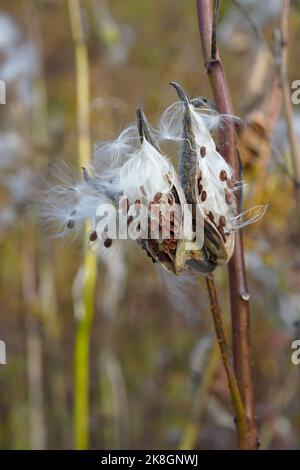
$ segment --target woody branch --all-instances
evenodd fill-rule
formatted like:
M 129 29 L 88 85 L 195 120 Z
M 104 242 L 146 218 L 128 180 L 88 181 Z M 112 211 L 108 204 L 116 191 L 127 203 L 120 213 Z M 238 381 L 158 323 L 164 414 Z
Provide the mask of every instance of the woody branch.
M 246 424 L 247 428 L 243 448 L 252 449 L 257 449 L 257 432 L 254 406 L 250 333 L 249 298 L 244 258 L 242 231 L 238 230 L 235 237 L 235 250 L 229 265 L 229 277 L 233 346 L 234 368 L 246 415 Z M 217 109 L 221 114 L 233 114 L 233 107 L 224 69 L 218 51 L 216 34 L 217 30 L 218 0 L 214 1 L 214 15 L 212 12 L 210 0 L 197 0 L 198 22 L 202 48 L 206 68 Z M 240 168 L 237 151 L 235 127 L 233 122 L 221 128 L 219 135 L 221 153 L 238 175 Z M 242 195 L 239 191 L 239 206 L 242 206 Z

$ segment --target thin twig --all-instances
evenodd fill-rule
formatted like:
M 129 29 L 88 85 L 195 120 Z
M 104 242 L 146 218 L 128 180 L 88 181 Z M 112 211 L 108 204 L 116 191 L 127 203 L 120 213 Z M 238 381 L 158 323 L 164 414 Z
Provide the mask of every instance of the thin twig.
M 234 367 L 247 418 L 247 449 L 257 449 L 257 433 L 254 406 L 250 333 L 249 300 L 244 258 L 242 234 L 238 229 L 235 236 L 235 250 L 229 265 L 229 276 L 233 345 Z M 210 56 L 212 31 L 212 16 L 210 0 L 197 0 L 198 22 L 205 64 L 218 111 L 223 114 L 233 114 L 233 108 L 225 74 L 221 61 L 218 55 L 216 60 L 212 61 Z M 238 175 L 239 173 L 239 164 L 237 152 L 235 127 L 233 122 L 221 128 L 219 133 L 221 153 Z
M 210 303 L 216 334 L 220 349 L 223 365 L 226 373 L 233 404 L 235 410 L 237 431 L 238 431 L 239 445 L 241 449 L 247 449 L 247 429 L 245 412 L 235 374 L 231 363 L 231 359 L 227 340 L 225 332 L 225 326 L 222 312 L 213 275 L 212 274 L 206 277 L 206 282 L 209 295 Z

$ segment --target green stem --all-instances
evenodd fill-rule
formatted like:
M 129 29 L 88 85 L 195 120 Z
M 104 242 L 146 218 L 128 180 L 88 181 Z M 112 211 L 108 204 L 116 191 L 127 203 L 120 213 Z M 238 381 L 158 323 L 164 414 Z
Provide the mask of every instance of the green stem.
M 86 249 L 84 253 L 83 265 L 82 266 L 84 280 L 82 286 L 81 298 L 82 314 L 77 321 L 75 344 L 75 360 L 74 409 L 75 449 L 87 449 L 89 446 L 89 434 L 88 430 L 89 418 L 89 376 L 90 372 L 89 361 L 91 329 L 94 315 L 94 296 L 97 270 L 96 257 Z M 76 67 L 77 105 L 78 137 L 78 163 L 79 167 L 84 167 L 88 165 L 91 152 L 90 127 L 89 113 L 90 108 L 89 73 L 88 52 L 83 29 L 79 0 L 69 0 L 68 4 L 75 51 Z M 88 235 L 89 229 L 88 223 L 85 227 L 85 234 Z
M 75 342 L 75 374 L 74 397 L 75 401 L 74 416 L 75 444 L 75 449 L 88 449 L 89 445 L 89 434 L 88 430 L 89 416 L 89 381 L 90 369 L 89 365 L 91 329 L 94 315 L 94 296 L 96 276 L 96 257 L 89 253 L 85 254 L 83 269 L 86 275 L 84 284 L 82 288 L 83 317 L 77 320 L 77 324 Z

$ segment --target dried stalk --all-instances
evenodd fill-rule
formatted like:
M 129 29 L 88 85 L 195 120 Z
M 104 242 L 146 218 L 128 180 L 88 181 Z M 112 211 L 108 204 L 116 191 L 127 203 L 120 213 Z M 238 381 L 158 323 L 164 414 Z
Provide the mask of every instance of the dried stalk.
M 288 52 L 289 28 L 290 0 L 283 0 L 280 22 L 280 30 L 275 31 L 275 57 L 280 85 L 282 90 L 283 100 L 283 105 L 287 126 L 290 149 L 292 161 L 294 177 L 294 187 L 298 213 L 300 212 L 300 148 L 296 132 L 294 123 L 293 108 L 291 98 L 291 93 L 288 75 Z
M 96 264 L 96 257 L 86 249 L 82 265 L 82 269 L 84 274 L 81 288 L 80 299 L 76 301 L 81 304 L 82 309 L 82 313 L 78 319 L 77 323 L 75 343 L 75 377 L 74 394 L 75 406 L 74 413 L 75 449 L 87 449 L 89 440 L 88 432 L 89 416 L 89 360 L 91 329 L 94 315 L 94 297 L 97 267 Z M 78 142 L 78 159 L 79 167 L 85 167 L 88 165 L 91 152 L 90 131 L 89 112 L 90 114 L 89 76 L 88 52 L 83 29 L 79 0 L 70 0 L 68 1 L 72 33 L 75 51 L 76 65 L 77 95 Z M 89 228 L 87 224 L 84 231 L 88 234 Z
M 245 407 L 247 429 L 246 436 L 245 449 L 257 449 L 257 433 L 254 406 L 250 334 L 249 302 L 249 298 L 244 260 L 242 233 L 238 230 L 235 237 L 235 250 L 229 265 L 229 276 L 233 345 L 234 367 L 240 392 Z M 233 114 L 233 109 L 225 73 L 217 50 L 215 59 L 211 61 L 211 47 L 213 34 L 212 27 L 213 21 L 210 0 L 197 0 L 198 20 L 201 41 L 205 64 L 217 108 L 220 113 L 227 114 Z M 237 151 L 235 127 L 233 122 L 229 123 L 221 128 L 219 136 L 221 153 L 238 175 L 239 173 L 239 162 Z M 239 206 L 243 205 L 239 194 Z

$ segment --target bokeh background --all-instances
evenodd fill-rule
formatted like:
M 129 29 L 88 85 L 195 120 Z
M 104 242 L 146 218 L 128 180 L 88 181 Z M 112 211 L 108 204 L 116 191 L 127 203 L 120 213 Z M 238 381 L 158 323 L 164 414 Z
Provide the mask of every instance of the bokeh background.
M 50 237 L 30 210 L 40 196 L 37 190 L 51 165 L 63 160 L 76 169 L 78 165 L 78 147 L 75 46 L 70 24 L 70 12 L 67 0 L 0 0 L 0 77 L 7 85 L 6 105 L 0 105 L 0 338 L 7 343 L 7 365 L 0 365 L 0 449 L 132 448 L 191 449 L 235 448 L 236 442 L 232 412 L 225 375 L 216 352 L 205 282 L 171 284 L 135 245 L 125 242 L 115 247 L 112 255 L 97 257 L 97 276 L 90 296 L 93 307 L 88 322 L 81 318 L 80 271 L 84 255 L 84 240 L 59 240 Z M 300 336 L 300 292 L 299 215 L 295 203 L 286 126 L 274 86 L 273 31 L 279 24 L 281 1 L 241 0 L 239 8 L 234 1 L 221 2 L 219 34 L 220 47 L 232 94 L 235 112 L 246 124 L 240 128 L 240 150 L 244 168 L 246 208 L 265 202 L 270 207 L 261 221 L 245 229 L 246 257 L 250 288 L 256 407 L 262 448 L 300 448 L 299 367 L 291 363 L 291 342 Z M 142 103 L 149 119 L 155 125 L 161 112 L 176 99 L 168 83 L 176 79 L 193 96 L 211 96 L 204 69 L 194 1 L 154 0 L 81 0 L 85 45 L 88 52 L 90 93 L 89 106 L 91 142 L 115 138 L 123 127 L 134 120 L 136 104 Z M 293 2 L 290 21 L 289 81 L 299 79 L 300 8 L 298 2 Z M 223 305 L 230 328 L 226 267 L 216 273 Z M 294 106 L 294 121 L 300 138 L 300 108 Z M 171 156 L 175 164 L 178 155 L 173 151 Z

